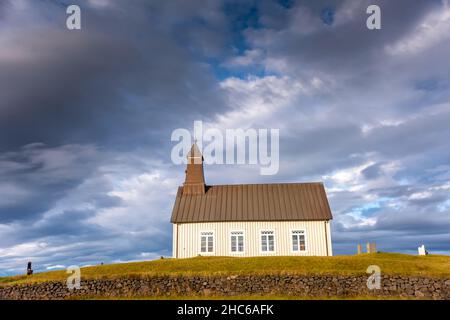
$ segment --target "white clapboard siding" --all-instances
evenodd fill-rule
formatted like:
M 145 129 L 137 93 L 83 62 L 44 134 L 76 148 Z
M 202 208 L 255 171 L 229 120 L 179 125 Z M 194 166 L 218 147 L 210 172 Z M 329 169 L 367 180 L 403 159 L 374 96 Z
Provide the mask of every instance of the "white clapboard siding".
M 332 256 L 332 250 L 330 230 L 330 221 L 253 221 L 251 222 L 217 222 L 195 223 L 181 223 L 173 225 L 173 256 L 176 258 L 183 258 L 194 257 L 199 255 L 232 256 L 258 256 L 273 255 L 280 256 L 297 255 L 320 256 Z M 273 230 L 275 233 L 275 252 L 267 253 L 261 253 L 261 230 Z M 291 230 L 304 230 L 306 234 L 306 251 L 302 252 L 292 252 Z M 203 231 L 214 231 L 214 253 L 200 253 L 200 233 Z M 244 231 L 244 253 L 232 253 L 230 248 L 231 246 L 231 240 L 230 235 L 231 231 Z

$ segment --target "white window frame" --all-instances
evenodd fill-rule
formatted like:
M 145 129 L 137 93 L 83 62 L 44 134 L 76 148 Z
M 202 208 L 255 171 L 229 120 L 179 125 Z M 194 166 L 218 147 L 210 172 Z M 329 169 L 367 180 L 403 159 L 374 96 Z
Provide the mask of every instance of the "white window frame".
M 214 230 L 201 230 L 199 234 L 199 241 L 198 254 L 201 255 L 213 255 L 215 254 L 215 250 L 216 244 L 215 234 Z M 201 249 L 202 249 L 201 244 L 202 236 L 209 236 L 207 235 L 202 235 L 205 233 L 211 233 L 213 240 L 213 251 L 211 252 L 205 251 L 207 252 L 202 252 Z M 208 243 L 206 243 L 206 250 L 208 247 Z
M 246 237 L 245 235 L 245 231 L 243 230 L 230 230 L 229 235 L 229 253 L 235 255 L 240 255 L 245 254 L 246 245 L 245 244 Z M 232 251 L 232 247 L 231 242 L 232 242 L 231 238 L 232 238 L 234 232 L 238 232 L 242 233 L 243 239 L 243 251 Z M 238 242 L 236 242 L 237 247 L 238 249 Z
M 276 233 L 274 229 L 261 229 L 260 228 L 258 238 L 259 236 L 259 250 L 260 254 L 272 254 L 276 253 L 277 249 Z M 274 250 L 272 251 L 263 251 L 262 248 L 262 233 L 265 232 L 271 232 L 273 233 L 274 243 Z
M 295 253 L 299 254 L 306 253 L 308 252 L 308 250 L 307 233 L 305 229 L 299 228 L 293 228 L 295 229 L 290 229 L 289 238 L 289 244 L 291 253 Z M 298 246 L 298 250 L 294 250 L 293 245 L 292 237 L 294 234 L 294 232 L 298 232 L 299 231 L 303 232 L 305 245 L 305 250 L 300 250 L 300 246 Z

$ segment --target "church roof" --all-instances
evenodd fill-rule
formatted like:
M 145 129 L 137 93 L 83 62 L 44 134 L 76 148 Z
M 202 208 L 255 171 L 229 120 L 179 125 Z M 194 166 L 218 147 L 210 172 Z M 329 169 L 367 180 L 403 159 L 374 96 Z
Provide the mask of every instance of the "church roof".
M 321 182 L 315 183 L 295 183 L 261 184 L 221 185 L 206 186 L 204 194 L 190 194 L 183 193 L 183 187 L 179 187 L 173 209 L 171 223 L 214 222 L 243 221 L 307 221 L 328 220 L 333 219 L 324 187 Z

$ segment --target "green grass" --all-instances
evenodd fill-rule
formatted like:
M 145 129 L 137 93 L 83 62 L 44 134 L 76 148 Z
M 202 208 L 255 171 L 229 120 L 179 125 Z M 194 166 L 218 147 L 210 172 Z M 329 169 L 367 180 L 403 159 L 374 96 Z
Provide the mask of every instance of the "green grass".
M 437 255 L 417 256 L 393 253 L 377 253 L 351 256 L 317 257 L 259 257 L 245 258 L 223 257 L 199 257 L 187 259 L 168 259 L 87 267 L 81 269 L 82 279 L 112 278 L 140 276 L 171 275 L 175 276 L 184 275 L 220 275 L 273 274 L 300 274 L 304 275 L 313 274 L 350 275 L 366 274 L 366 270 L 369 265 L 378 265 L 381 269 L 382 274 L 437 277 L 450 277 L 450 256 Z M 43 273 L 37 273 L 31 276 L 26 275 L 7 277 L 0 277 L 0 286 L 25 283 L 32 283 L 50 281 L 64 281 L 68 276 L 65 271 L 52 271 Z

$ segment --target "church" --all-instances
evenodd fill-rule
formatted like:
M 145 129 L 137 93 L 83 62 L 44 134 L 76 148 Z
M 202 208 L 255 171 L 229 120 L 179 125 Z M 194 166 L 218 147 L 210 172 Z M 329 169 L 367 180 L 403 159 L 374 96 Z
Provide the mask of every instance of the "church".
M 173 258 L 186 258 L 198 256 L 232 256 L 239 257 L 262 256 L 332 256 L 332 247 L 330 225 L 332 215 L 323 183 L 319 182 L 299 183 L 251 184 L 217 185 L 206 185 L 203 164 L 204 159 L 195 142 L 188 154 L 184 185 L 178 188 L 171 218 L 173 226 Z

